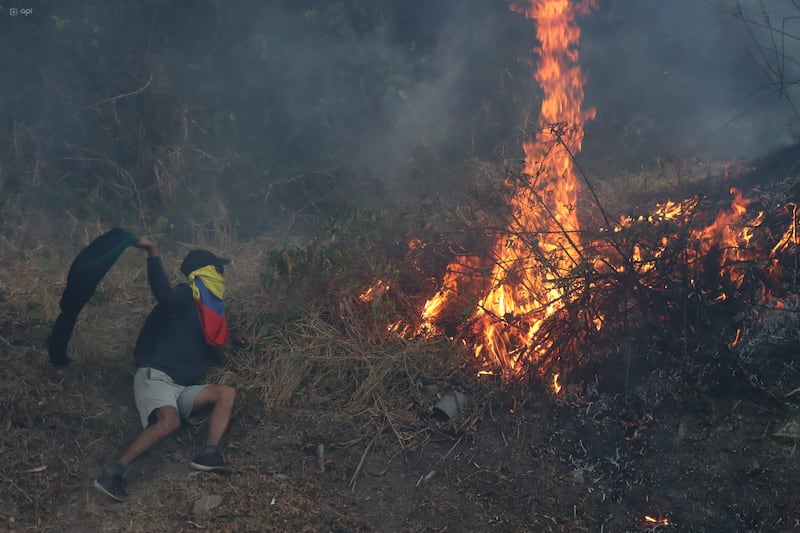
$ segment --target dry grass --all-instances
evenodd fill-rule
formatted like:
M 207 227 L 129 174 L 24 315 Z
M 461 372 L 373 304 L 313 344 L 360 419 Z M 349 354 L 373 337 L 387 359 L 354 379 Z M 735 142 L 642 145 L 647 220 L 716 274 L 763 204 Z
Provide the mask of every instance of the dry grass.
M 142 320 L 152 304 L 141 251 L 129 249 L 103 280 L 95 296 L 80 316 L 68 349 L 73 363 L 63 371 L 51 368 L 46 353 L 46 339 L 56 315 L 67 269 L 78 248 L 58 250 L 42 247 L 27 249 L 9 240 L 0 241 L 0 351 L 2 355 L 0 409 L 0 526 L 34 530 L 166 531 L 193 524 L 218 530 L 233 521 L 248 530 L 269 528 L 269 524 L 339 524 L 346 529 L 361 528 L 359 520 L 343 512 L 322 509 L 309 498 L 319 489 L 312 475 L 300 484 L 261 469 L 262 461 L 236 464 L 236 456 L 253 457 L 277 438 L 274 431 L 288 420 L 303 426 L 303 435 L 324 435 L 330 446 L 358 446 L 359 450 L 409 449 L 430 434 L 426 421 L 408 408 L 421 409 L 420 384 L 432 381 L 443 383 L 457 381 L 460 364 L 452 344 L 423 345 L 390 338 L 353 294 L 311 303 L 292 301 L 291 295 L 272 293 L 260 286 L 270 242 L 268 238 L 248 244 L 220 243 L 212 249 L 233 259 L 229 272 L 229 312 L 235 327 L 247 337 L 245 346 L 228 351 L 228 365 L 216 370 L 212 378 L 235 385 L 240 393 L 230 438 L 232 463 L 247 474 L 235 482 L 185 482 L 186 468 L 174 469 L 158 453 L 147 455 L 142 464 L 146 471 L 149 463 L 159 476 L 131 473 L 140 501 L 131 508 L 109 507 L 86 489 L 103 464 L 114 456 L 139 430 L 130 386 L 134 365 L 131 349 Z M 208 517 L 190 516 L 188 506 L 201 492 L 220 491 L 225 499 L 225 512 Z M 176 273 L 183 252 L 163 252 L 166 272 Z M 192 430 L 177 437 L 190 447 L 202 442 L 202 434 Z M 292 448 L 303 457 L 303 441 Z M 265 500 L 254 506 L 253 498 Z
M 611 214 L 614 222 L 621 213 L 629 213 L 632 207 L 652 208 L 655 202 L 677 201 L 702 191 L 727 192 L 726 182 L 749 169 L 742 162 L 717 162 L 694 159 L 685 160 L 658 160 L 652 167 L 633 172 L 629 171 L 609 176 L 603 176 L 601 180 L 596 176 L 589 176 L 604 209 Z M 592 205 L 581 210 L 583 214 L 596 212 L 596 206 Z

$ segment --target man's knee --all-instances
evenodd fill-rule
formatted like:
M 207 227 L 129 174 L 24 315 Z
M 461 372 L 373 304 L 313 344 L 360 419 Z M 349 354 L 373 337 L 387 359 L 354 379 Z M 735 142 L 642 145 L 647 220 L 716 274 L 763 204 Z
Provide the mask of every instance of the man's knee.
M 193 405 L 192 413 L 195 414 L 206 409 L 215 409 L 219 407 L 231 409 L 236 398 L 236 391 L 232 386 L 216 384 L 207 386 L 201 390 L 194 400 Z
M 219 396 L 218 401 L 222 404 L 232 406 L 235 400 L 236 396 L 236 391 L 233 387 L 226 385 L 220 385 Z
M 177 409 L 173 407 L 161 407 L 154 412 L 156 420 L 154 425 L 164 434 L 171 434 L 179 428 L 181 423 L 180 416 Z

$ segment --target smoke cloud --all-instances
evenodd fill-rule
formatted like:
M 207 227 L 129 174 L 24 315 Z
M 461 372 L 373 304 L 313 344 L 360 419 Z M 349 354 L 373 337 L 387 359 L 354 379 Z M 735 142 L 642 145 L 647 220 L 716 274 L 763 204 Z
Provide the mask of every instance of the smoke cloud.
M 159 191 L 167 203 L 205 179 L 236 205 L 237 225 L 251 219 L 255 234 L 271 212 L 298 211 L 310 202 L 323 212 L 327 186 L 333 204 L 343 197 L 377 205 L 462 189 L 465 177 L 457 171 L 464 161 L 498 161 L 522 157 L 522 141 L 534 134 L 541 92 L 533 80 L 535 27 L 504 0 L 258 1 L 149 0 L 136 3 L 78 2 L 31 2 L 32 15 L 11 17 L 6 4 L 0 17 L 2 124 L 0 133 L 7 197 L 31 182 L 42 196 L 54 184 L 53 203 L 80 204 L 96 190 L 97 206 L 113 198 L 132 203 L 133 191 Z M 800 76 L 800 1 L 781 0 L 601 0 L 597 8 L 581 17 L 580 63 L 586 75 L 585 105 L 597 108 L 597 118 L 587 123 L 583 154 L 589 170 L 603 162 L 636 167 L 658 157 L 692 154 L 720 158 L 754 158 L 795 141 L 800 123 L 798 83 Z
M 715 157 L 756 157 L 794 141 L 798 130 L 798 116 L 794 109 L 800 93 L 796 84 L 800 77 L 800 6 L 781 0 L 673 0 L 669 2 L 614 0 L 602 3 L 601 10 L 583 20 L 582 62 L 587 73 L 586 101 L 597 108 L 599 118 L 587 127 L 585 149 L 595 155 L 621 156 L 633 160 L 668 154 L 677 155 L 688 152 Z

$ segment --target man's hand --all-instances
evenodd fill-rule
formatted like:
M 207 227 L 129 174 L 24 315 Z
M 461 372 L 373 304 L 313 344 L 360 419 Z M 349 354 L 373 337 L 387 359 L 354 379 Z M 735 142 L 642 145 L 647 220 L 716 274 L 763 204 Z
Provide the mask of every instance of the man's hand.
M 149 257 L 153 257 L 158 256 L 158 249 L 153 241 L 146 237 L 141 237 L 138 242 L 135 246 L 138 248 L 143 249 L 147 251 Z

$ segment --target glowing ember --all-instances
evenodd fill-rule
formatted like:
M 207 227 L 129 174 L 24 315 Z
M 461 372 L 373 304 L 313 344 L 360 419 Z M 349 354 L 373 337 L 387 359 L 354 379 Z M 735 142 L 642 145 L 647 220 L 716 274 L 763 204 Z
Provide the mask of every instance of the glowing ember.
M 644 521 L 651 529 L 652 527 L 651 531 L 655 529 L 660 526 L 667 526 L 670 524 L 669 520 L 665 517 L 652 517 L 645 514 Z
M 553 389 L 555 393 L 559 393 L 560 392 L 562 388 L 560 384 L 558 383 L 559 373 L 555 373 L 553 377 Z
M 783 250 L 790 244 L 797 246 L 799 244 L 797 230 L 797 205 L 792 203 L 787 206 L 792 208 L 792 222 L 790 226 L 786 231 L 780 241 L 776 244 L 772 250 L 773 255 Z
M 390 288 L 389 282 L 379 279 L 359 295 L 359 300 L 363 302 L 371 302 L 374 300 L 380 299 Z
M 742 332 L 741 328 L 737 328 L 736 335 L 734 340 L 731 345 L 733 347 L 737 346 L 741 341 L 741 338 Z

